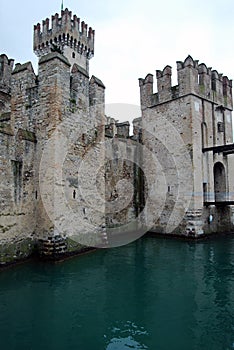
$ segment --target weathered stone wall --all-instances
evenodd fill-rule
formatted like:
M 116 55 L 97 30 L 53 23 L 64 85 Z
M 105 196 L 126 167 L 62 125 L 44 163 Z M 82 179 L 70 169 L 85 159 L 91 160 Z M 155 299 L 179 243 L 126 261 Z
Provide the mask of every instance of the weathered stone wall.
M 105 179 L 106 223 L 107 227 L 111 227 L 120 226 L 129 223 L 135 219 L 137 210 L 136 195 L 135 191 L 137 190 L 134 186 L 136 183 L 135 175 L 136 177 L 136 148 L 135 142 L 130 139 L 126 139 L 115 137 L 115 138 L 106 140 L 106 156 L 105 175 Z
M 0 255 L 0 261 L 2 264 L 27 257 L 32 252 L 34 244 L 34 233 L 36 221 L 35 209 L 36 207 L 36 194 L 34 184 L 35 179 L 34 166 L 36 146 L 34 134 L 22 130 L 15 135 L 9 125 L 4 127 L 2 123 L 0 126 L 0 145 L 1 149 L 0 162 L 0 180 L 1 184 L 0 191 L 0 196 L 1 200 L 0 207 L 0 240 L 1 244 Z

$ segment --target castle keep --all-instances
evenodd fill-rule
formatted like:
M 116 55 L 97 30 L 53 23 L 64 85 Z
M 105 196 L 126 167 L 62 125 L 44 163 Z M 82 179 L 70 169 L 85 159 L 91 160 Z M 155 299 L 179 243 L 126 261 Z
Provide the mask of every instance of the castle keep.
M 234 180 L 232 175 L 234 170 L 232 116 L 232 82 L 225 76 L 188 56 L 184 62 L 177 62 L 178 85 L 171 86 L 171 67 L 167 66 L 161 71 L 157 71 L 157 93 L 153 93 L 153 76 L 149 73 L 145 79 L 139 79 L 142 117 L 133 121 L 133 135 L 129 136 L 129 122 L 121 123 L 105 115 L 105 87 L 102 81 L 95 76 L 89 77 L 89 60 L 94 56 L 94 44 L 95 32 L 67 9 L 40 24 L 34 26 L 34 52 L 39 58 L 37 76 L 34 71 L 31 63 L 16 64 L 3 53 L 0 57 L 0 198 L 0 263 L 4 265 L 30 256 L 35 249 L 43 256 L 58 257 L 82 250 L 85 246 L 109 247 L 128 242 L 149 230 L 153 232 L 197 237 L 214 232 L 232 232 L 234 228 Z M 120 237 L 121 232 L 129 238 L 114 239 L 115 234 Z

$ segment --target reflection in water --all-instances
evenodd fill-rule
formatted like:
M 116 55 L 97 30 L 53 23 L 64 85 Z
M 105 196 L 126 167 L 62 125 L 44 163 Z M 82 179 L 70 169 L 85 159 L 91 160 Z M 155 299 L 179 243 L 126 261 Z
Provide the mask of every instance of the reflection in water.
M 230 350 L 233 349 L 234 331 L 234 313 L 233 315 L 234 301 L 233 291 L 234 285 L 234 239 L 227 239 L 221 241 L 217 240 L 201 244 L 196 248 L 197 260 L 200 261 L 200 270 L 196 270 L 195 278 L 197 282 L 197 290 L 194 296 L 198 306 L 198 310 L 195 314 L 199 327 L 195 328 L 198 340 L 197 342 L 199 347 L 204 347 L 208 339 L 210 348 Z
M 116 325 L 109 329 L 110 330 L 110 334 L 106 335 L 103 337 L 107 338 L 107 344 L 106 350 L 117 350 L 121 349 L 125 350 L 134 349 L 148 349 L 147 345 L 142 344 L 142 340 L 143 342 L 145 337 L 148 335 L 146 330 L 142 327 L 135 326 L 137 325 L 132 322 L 128 321 L 126 323 L 122 322 L 117 322 Z M 110 341 L 108 339 L 111 337 Z
M 137 342 L 130 336 L 126 338 L 112 338 L 106 349 L 107 350 L 118 350 L 120 349 L 125 350 L 129 350 L 129 348 L 136 349 L 147 349 L 149 348 Z
M 234 237 L 227 237 L 199 242 L 187 242 L 146 237 L 126 246 L 113 249 L 101 250 L 55 265 L 31 263 L 0 273 L 0 329 L 1 349 L 63 350 L 69 349 L 86 350 L 122 350 L 127 349 L 172 350 L 234 350 Z
M 142 327 L 135 326 L 137 325 L 132 322 L 128 321 L 126 323 L 122 322 L 116 322 L 116 325 L 109 329 L 108 335 L 105 335 L 105 338 L 107 338 L 107 345 L 108 343 L 106 350 L 117 350 L 121 349 L 125 350 L 134 349 L 148 349 L 147 345 L 142 344 L 142 340 L 143 342 L 145 337 L 148 335 L 146 330 Z M 112 338 L 109 340 L 110 336 Z

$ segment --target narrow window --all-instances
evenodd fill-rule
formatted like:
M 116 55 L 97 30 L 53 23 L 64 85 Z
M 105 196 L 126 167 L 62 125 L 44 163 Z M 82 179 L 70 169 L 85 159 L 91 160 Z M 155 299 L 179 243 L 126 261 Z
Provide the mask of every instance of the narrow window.
M 73 199 L 77 198 L 76 197 L 76 191 L 74 189 L 73 194 Z
M 218 122 L 217 124 L 218 132 L 224 132 L 224 123 L 222 122 Z
M 72 53 L 72 58 L 75 58 L 75 52 Z

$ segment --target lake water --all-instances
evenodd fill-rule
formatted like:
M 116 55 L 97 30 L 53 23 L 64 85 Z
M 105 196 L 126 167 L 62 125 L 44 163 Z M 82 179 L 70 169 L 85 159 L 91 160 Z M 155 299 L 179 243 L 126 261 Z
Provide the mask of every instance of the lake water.
M 135 349 L 166 350 L 234 350 L 234 237 L 205 240 L 201 242 L 187 242 L 146 237 L 124 247 L 93 252 L 55 265 L 44 263 L 28 263 L 0 273 L 0 350 L 40 350 L 44 349 L 55 350 L 124 350 Z

